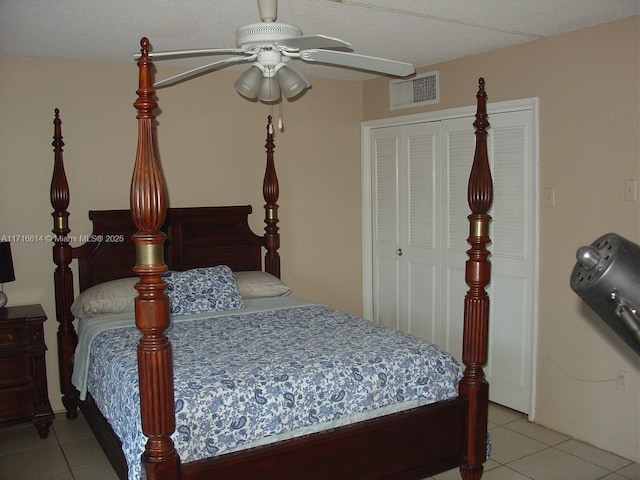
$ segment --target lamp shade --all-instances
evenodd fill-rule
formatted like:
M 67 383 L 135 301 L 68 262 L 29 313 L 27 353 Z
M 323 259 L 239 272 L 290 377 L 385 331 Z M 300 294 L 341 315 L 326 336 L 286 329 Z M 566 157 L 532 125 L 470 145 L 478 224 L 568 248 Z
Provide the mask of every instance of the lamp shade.
M 257 95 L 258 99 L 264 102 L 273 102 L 277 101 L 280 97 L 280 89 L 278 81 L 276 77 L 263 77 L 262 82 L 258 90 Z
M 0 283 L 6 283 L 14 281 L 15 277 L 12 259 L 10 244 L 9 242 L 0 242 Z
M 257 66 L 252 66 L 240 76 L 234 85 L 237 91 L 246 98 L 252 99 L 256 98 L 258 90 L 261 86 L 263 75 L 262 71 Z
M 307 85 L 303 78 L 287 66 L 283 66 L 277 70 L 277 76 L 281 90 L 288 99 L 294 97 L 303 91 L 307 86 Z

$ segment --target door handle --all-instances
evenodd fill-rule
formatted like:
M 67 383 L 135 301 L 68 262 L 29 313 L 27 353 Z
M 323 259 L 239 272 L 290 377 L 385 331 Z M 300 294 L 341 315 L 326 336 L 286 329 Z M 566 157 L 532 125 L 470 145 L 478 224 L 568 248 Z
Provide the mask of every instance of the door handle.
M 402 256 L 403 254 L 403 252 L 401 248 L 398 248 L 397 250 L 397 254 L 398 256 Z

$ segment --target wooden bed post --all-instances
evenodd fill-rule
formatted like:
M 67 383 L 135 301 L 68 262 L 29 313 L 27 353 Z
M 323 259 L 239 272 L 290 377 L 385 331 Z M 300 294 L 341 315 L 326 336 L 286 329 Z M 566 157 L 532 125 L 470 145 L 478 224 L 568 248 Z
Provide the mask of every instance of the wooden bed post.
M 149 57 L 149 41 L 145 37 L 141 41 L 141 56 L 138 61 L 139 81 L 138 97 L 134 105 L 138 111 L 138 145 L 131 185 L 130 204 L 132 219 L 139 231 L 132 237 L 136 248 L 136 264 L 133 270 L 141 278 L 135 287 L 138 292 L 135 302 L 136 325 L 142 335 L 138 345 L 138 361 L 141 419 L 143 432 L 148 438 L 142 460 L 149 480 L 180 479 L 180 459 L 175 449 L 171 436 L 175 429 L 173 372 L 171 343 L 164 333 L 170 322 L 168 297 L 164 292 L 166 284 L 160 276 L 167 270 L 163 252 L 165 236 L 160 230 L 166 216 L 166 185 L 158 160 L 153 110 L 157 107 L 152 84 L 153 65 Z
M 476 144 L 474 158 L 468 186 L 468 202 L 472 213 L 469 215 L 470 231 L 468 241 L 471 245 L 466 264 L 465 278 L 469 289 L 465 297 L 463 360 L 465 367 L 464 375 L 459 387 L 460 394 L 466 396 L 469 402 L 466 423 L 468 443 L 466 463 L 460 467 L 461 477 L 466 480 L 479 480 L 483 471 L 483 463 L 486 459 L 488 404 L 489 385 L 486 381 L 483 368 L 487 361 L 488 345 L 489 298 L 485 289 L 490 280 L 490 264 L 488 257 L 490 253 L 485 246 L 490 242 L 489 227 L 491 218 L 488 214 L 493 198 L 493 187 L 487 152 L 487 130 L 489 126 L 486 110 L 486 96 L 484 79 L 480 77 L 477 95 L 477 109 L 475 126 Z
M 278 252 L 280 245 L 280 236 L 278 232 L 278 207 L 277 203 L 279 196 L 279 187 L 278 180 L 275 168 L 274 155 L 275 144 L 273 138 L 273 128 L 271 115 L 269 115 L 267 125 L 267 140 L 265 145 L 267 154 L 267 161 L 263 185 L 263 195 L 265 202 L 265 240 L 267 253 L 265 255 L 265 271 L 279 278 L 281 277 L 280 266 L 280 256 Z
M 73 316 L 69 310 L 74 300 L 73 279 L 73 273 L 69 266 L 72 260 L 72 248 L 69 243 L 68 235 L 70 231 L 68 224 L 69 188 L 64 168 L 63 153 L 64 144 L 61 129 L 61 121 L 59 115 L 59 109 L 55 109 L 53 146 L 54 150 L 54 166 L 50 192 L 51 205 L 55 209 L 52 213 L 54 226 L 52 232 L 54 233 L 53 260 L 56 265 L 54 276 L 54 284 L 56 303 L 56 317 L 59 324 L 57 335 L 60 388 L 67 418 L 71 419 L 77 417 L 78 398 L 75 387 L 71 384 L 72 366 L 72 360 L 78 339 L 73 323 Z

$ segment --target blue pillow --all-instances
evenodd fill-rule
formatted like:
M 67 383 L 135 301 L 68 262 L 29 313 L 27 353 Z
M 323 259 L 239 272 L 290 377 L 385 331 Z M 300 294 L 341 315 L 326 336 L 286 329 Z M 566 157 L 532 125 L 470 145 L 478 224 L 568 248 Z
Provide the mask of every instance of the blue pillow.
M 201 313 L 212 311 L 219 311 L 240 309 L 245 306 L 235 278 L 231 269 L 225 265 L 219 265 L 214 267 L 198 268 L 185 271 L 167 271 L 161 276 L 168 284 L 166 292 L 170 300 L 170 313 L 176 315 L 181 315 Z

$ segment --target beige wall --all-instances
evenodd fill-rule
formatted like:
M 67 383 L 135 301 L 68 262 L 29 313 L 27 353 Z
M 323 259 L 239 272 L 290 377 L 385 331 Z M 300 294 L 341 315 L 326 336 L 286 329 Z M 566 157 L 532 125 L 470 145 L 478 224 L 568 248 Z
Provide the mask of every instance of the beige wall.
M 61 108 L 66 169 L 71 190 L 70 225 L 73 234 L 90 234 L 87 209 L 128 208 L 129 187 L 137 137 L 134 103 L 138 72 L 135 65 L 0 56 L 0 143 L 2 150 L 0 161 L 0 235 L 48 235 L 52 227 L 49 189 L 53 164 L 52 141 L 54 107 Z M 359 315 L 362 310 L 361 271 L 360 153 L 361 83 L 313 79 L 313 86 L 299 101 L 284 104 L 284 133 L 276 132 L 276 164 L 280 181 L 280 223 L 282 238 L 282 276 L 293 288 L 295 293 Z M 253 204 L 253 229 L 259 233 L 264 229 L 262 188 L 265 160 L 266 119 L 270 108 L 244 100 L 232 87 L 239 72 L 222 71 L 158 92 L 161 113 L 158 118 L 159 151 L 169 188 L 171 206 Z M 56 352 L 56 323 L 53 295 L 53 268 L 50 243 L 12 243 L 17 281 L 4 285 L 11 305 L 41 303 L 49 316 L 46 332 L 49 393 L 54 410 L 62 410 L 59 392 Z M 158 79 L 170 74 L 165 69 L 159 68 Z M 272 112 L 277 122 L 278 107 Z
M 557 207 L 539 207 L 539 297 L 535 420 L 541 423 L 637 461 L 639 457 L 640 431 L 639 361 L 637 356 L 583 306 L 568 284 L 576 249 L 605 233 L 614 232 L 640 243 L 640 202 L 623 201 L 624 179 L 640 179 L 640 75 L 640 17 L 628 19 L 419 69 L 424 72 L 438 69 L 440 76 L 440 103 L 432 107 L 389 113 L 388 108 L 388 81 L 381 78 L 365 82 L 363 118 L 367 120 L 474 104 L 478 77 L 484 76 L 490 102 L 533 97 L 539 97 L 539 188 L 555 187 Z M 628 392 L 617 391 L 615 380 L 618 368 L 630 372 Z

